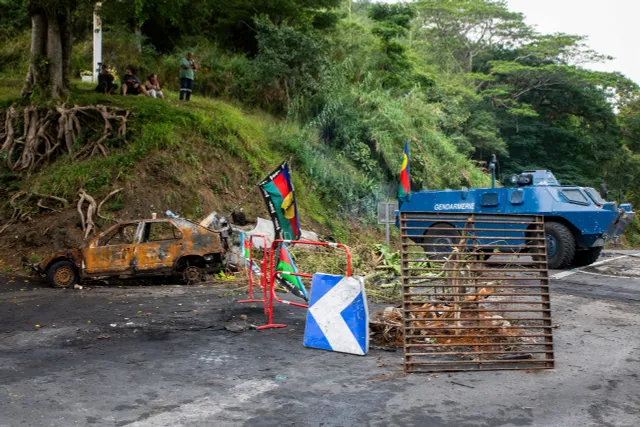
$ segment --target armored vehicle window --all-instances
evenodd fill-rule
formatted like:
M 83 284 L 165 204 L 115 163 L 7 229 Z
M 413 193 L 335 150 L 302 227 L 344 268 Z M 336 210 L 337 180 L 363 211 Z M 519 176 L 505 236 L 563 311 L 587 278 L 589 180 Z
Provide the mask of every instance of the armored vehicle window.
M 183 236 L 181 233 L 172 223 L 168 222 L 154 222 L 145 224 L 144 237 L 143 242 L 149 242 L 178 239 Z
M 519 205 L 523 203 L 524 199 L 524 191 L 521 189 L 516 189 L 510 192 L 510 203 L 515 205 Z
M 571 203 L 584 204 L 589 204 L 589 201 L 579 189 L 564 189 L 563 191 L 562 189 L 562 193 Z
M 500 205 L 499 204 L 499 202 L 498 193 L 494 192 L 489 192 L 491 193 L 486 193 L 482 194 L 481 203 L 482 206 L 491 207 Z
M 119 227 L 110 235 L 103 238 L 99 243 L 100 246 L 108 246 L 119 245 L 132 244 L 134 243 L 136 231 L 138 227 L 138 223 L 134 223 L 130 224 L 126 224 Z
M 585 188 L 585 190 L 588 194 L 593 200 L 596 204 L 601 205 L 605 203 L 607 203 L 606 202 L 596 190 L 592 188 Z
M 555 177 L 551 172 L 547 172 L 547 184 L 550 185 L 559 185 L 559 184 Z

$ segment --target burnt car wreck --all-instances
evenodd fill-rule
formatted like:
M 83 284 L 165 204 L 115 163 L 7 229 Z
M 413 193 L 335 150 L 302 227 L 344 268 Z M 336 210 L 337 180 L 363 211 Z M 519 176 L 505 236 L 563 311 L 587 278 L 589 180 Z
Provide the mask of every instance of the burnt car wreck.
M 217 272 L 224 268 L 225 255 L 228 248 L 227 240 L 229 228 L 223 227 L 219 229 L 208 228 L 184 218 L 165 218 L 161 219 L 138 220 L 122 222 L 108 229 L 90 241 L 86 247 L 70 249 L 53 254 L 34 267 L 37 273 L 46 277 L 51 286 L 62 287 L 71 287 L 81 282 L 93 280 L 115 278 L 121 279 L 134 278 L 177 276 L 190 283 L 200 282 L 205 273 Z

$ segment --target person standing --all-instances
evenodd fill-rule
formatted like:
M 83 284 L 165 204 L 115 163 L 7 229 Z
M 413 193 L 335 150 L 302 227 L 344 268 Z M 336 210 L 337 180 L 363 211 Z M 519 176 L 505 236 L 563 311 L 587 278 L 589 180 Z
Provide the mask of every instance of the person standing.
M 193 89 L 194 75 L 197 69 L 197 65 L 193 59 L 193 56 L 191 52 L 188 52 L 186 58 L 181 59 L 180 68 L 180 100 L 185 100 L 189 101 Z

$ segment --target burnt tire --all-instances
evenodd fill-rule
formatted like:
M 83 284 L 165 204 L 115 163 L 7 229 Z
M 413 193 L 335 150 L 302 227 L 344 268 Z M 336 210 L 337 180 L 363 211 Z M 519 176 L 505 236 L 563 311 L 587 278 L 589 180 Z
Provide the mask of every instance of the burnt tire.
M 49 266 L 46 273 L 47 280 L 52 287 L 67 288 L 73 287 L 76 284 L 78 284 L 78 272 L 76 267 L 71 261 L 58 261 Z
M 545 223 L 546 243 L 547 247 L 548 269 L 562 269 L 568 267 L 573 260 L 576 252 L 576 245 L 574 237 L 569 228 L 562 224 L 557 222 L 550 221 Z
M 190 285 L 197 284 L 204 280 L 204 270 L 198 266 L 191 265 L 186 267 L 182 273 L 182 277 L 185 282 Z
M 586 250 L 580 250 L 576 251 L 572 264 L 575 266 L 586 266 L 594 263 L 599 257 L 604 247 L 597 247 L 595 248 L 590 248 Z

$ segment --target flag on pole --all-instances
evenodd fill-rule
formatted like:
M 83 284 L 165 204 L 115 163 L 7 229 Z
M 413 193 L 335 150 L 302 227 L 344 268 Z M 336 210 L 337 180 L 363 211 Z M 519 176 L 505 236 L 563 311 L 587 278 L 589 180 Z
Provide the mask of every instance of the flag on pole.
M 240 240 L 241 238 L 240 246 L 242 249 L 242 255 L 245 259 L 246 265 L 250 267 L 255 275 L 260 276 L 262 275 L 261 267 L 259 267 L 263 264 L 259 261 L 251 261 L 251 254 L 250 247 L 251 245 L 250 236 L 246 236 L 245 232 L 240 232 Z
M 284 274 L 278 274 L 277 277 L 281 285 L 295 295 L 308 301 L 309 297 L 303 283 L 299 276 Z M 279 259 L 277 266 L 277 271 L 297 273 L 297 269 L 289 252 L 285 244 L 283 242 L 280 246 Z
M 398 192 L 398 200 L 406 200 L 410 193 L 410 177 L 409 154 L 409 147 L 408 140 L 405 140 L 405 145 L 403 154 L 401 170 L 400 175 L 400 184 Z
M 258 185 L 261 190 L 274 225 L 275 231 L 275 237 L 288 240 L 297 240 L 300 236 L 300 228 L 298 214 L 293 185 L 291 181 L 289 169 L 287 162 L 285 161 Z
M 245 259 L 250 259 L 250 253 L 251 255 L 250 246 L 250 239 L 246 237 L 245 233 L 243 231 L 241 234 L 243 250 L 243 254 Z

